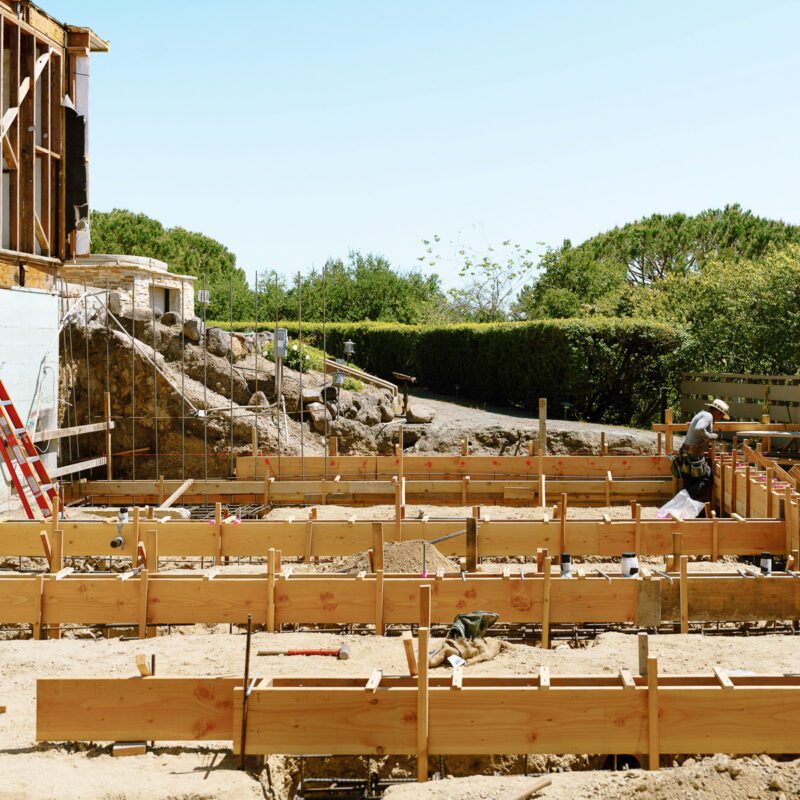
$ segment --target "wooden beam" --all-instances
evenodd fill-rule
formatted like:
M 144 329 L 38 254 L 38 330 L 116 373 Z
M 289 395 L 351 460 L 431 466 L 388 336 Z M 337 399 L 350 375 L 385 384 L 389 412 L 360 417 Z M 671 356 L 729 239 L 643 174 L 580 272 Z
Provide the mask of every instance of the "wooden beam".
M 35 443 L 45 441 L 49 441 L 82 434 L 105 431 L 109 426 L 111 430 L 116 426 L 112 420 L 110 423 L 102 422 L 51 430 L 41 431 L 35 432 L 32 438 Z
M 171 507 L 194 483 L 194 479 L 189 478 L 185 481 L 163 502 L 158 506 L 158 510 L 165 510 Z
M 68 465 L 62 466 L 49 471 L 50 477 L 55 478 L 77 473 L 83 471 L 87 471 L 106 464 L 106 458 L 103 456 Z

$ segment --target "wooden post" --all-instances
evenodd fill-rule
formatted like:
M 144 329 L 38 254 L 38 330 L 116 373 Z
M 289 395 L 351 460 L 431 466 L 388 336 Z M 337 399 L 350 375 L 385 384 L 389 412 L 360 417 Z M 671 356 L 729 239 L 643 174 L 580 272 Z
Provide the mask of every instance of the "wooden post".
M 716 513 L 713 509 L 711 512 L 712 528 L 712 536 L 711 559 L 713 561 L 717 561 L 719 557 L 718 536 L 718 522 Z
M 528 453 L 529 457 L 534 457 L 536 454 L 536 442 L 532 437 L 528 442 Z
M 402 521 L 404 514 L 405 490 L 405 479 L 401 478 L 395 482 L 395 541 L 402 541 Z
M 569 552 L 566 539 L 567 539 L 567 515 L 568 507 L 567 494 L 562 492 L 560 500 L 560 541 L 559 564 L 561 561 L 561 556 L 565 553 Z
M 751 502 L 751 465 L 747 462 L 745 469 L 745 517 L 750 518 Z
M 679 593 L 680 591 L 680 632 L 683 634 L 688 634 L 688 556 L 682 555 L 679 560 L 680 572 Z
M 712 508 L 714 508 L 715 500 L 715 475 L 717 459 L 717 449 L 716 440 L 712 440 L 710 447 L 711 475 L 711 481 L 709 495 L 709 501 Z
M 32 626 L 32 639 L 37 640 L 42 638 L 43 597 L 44 576 L 40 574 L 35 576 L 36 583 L 35 586 L 35 601 L 34 620 Z
M 635 503 L 634 518 L 635 522 L 634 545 L 634 551 L 636 554 L 637 558 L 641 558 L 643 554 L 642 550 L 641 535 L 641 506 L 639 503 Z
M 429 636 L 430 632 L 428 627 L 420 627 L 418 638 L 418 687 L 417 710 L 417 782 L 424 782 L 428 781 L 428 743 L 429 721 L 429 671 L 428 662 Z
M 338 457 L 338 437 L 334 435 L 330 435 L 328 441 L 328 453 L 329 457 L 334 458 Z
M 405 631 L 402 635 L 402 639 L 409 673 L 412 677 L 418 674 L 417 662 L 414 650 L 412 635 L 410 631 Z
M 140 601 L 139 612 L 138 635 L 140 639 L 146 638 L 147 633 L 148 601 L 148 571 L 146 568 L 141 570 L 139 575 L 140 581 Z
M 665 431 L 665 450 L 667 454 L 673 453 L 673 431 L 671 427 L 673 423 L 673 412 L 671 408 L 666 408 L 664 414 L 664 420 L 666 428 Z
M 146 549 L 145 564 L 145 568 L 151 573 L 158 572 L 158 533 L 156 529 L 148 529 L 145 533 L 145 545 Z
M 765 485 L 767 493 L 766 500 L 766 516 L 770 519 L 773 515 L 773 494 L 772 490 L 773 480 L 773 471 L 772 467 L 766 467 L 766 481 Z
M 606 441 L 605 432 L 601 432 L 600 437 L 600 456 L 608 456 L 608 449 Z
M 131 568 L 134 569 L 138 566 L 139 550 L 139 543 L 141 534 L 140 509 L 138 506 L 134 506 L 133 511 L 133 551 Z
M 735 436 L 732 451 L 731 481 L 732 483 L 730 497 L 731 514 L 738 513 L 737 501 L 738 497 L 737 475 L 738 461 Z
M 375 626 L 377 635 L 383 636 L 385 632 L 384 617 L 384 543 L 383 524 L 379 522 L 373 522 L 372 526 L 373 544 L 373 555 L 376 580 L 376 595 L 375 599 L 376 613 L 376 619 Z
M 677 561 L 682 553 L 682 533 L 679 531 L 673 531 L 672 536 L 672 544 L 673 558 Z
M 220 565 L 222 562 L 222 544 L 223 530 L 222 507 L 222 503 L 218 502 L 215 505 L 215 532 L 214 555 L 214 565 Z
M 658 674 L 658 663 L 656 657 L 648 657 L 647 662 L 648 717 L 648 766 L 650 770 L 658 770 L 660 759 L 659 724 Z
M 613 481 L 613 478 L 611 470 L 606 471 L 605 490 L 605 495 L 606 507 L 611 507 L 611 485 Z
M 542 621 L 542 649 L 549 649 L 550 645 L 550 603 L 551 571 L 552 561 L 550 557 L 545 557 L 543 564 L 544 573 L 543 582 Z
M 431 622 L 431 602 L 432 592 L 430 584 L 422 584 L 419 589 L 420 594 L 419 627 L 429 629 Z M 426 656 L 425 660 L 427 661 L 427 649 L 425 652 Z M 423 660 L 420 656 L 419 661 Z
M 638 645 L 638 655 L 639 673 L 642 677 L 647 675 L 647 665 L 649 653 L 649 638 L 647 633 L 639 633 L 637 637 Z
M 275 631 L 275 574 L 276 554 L 274 548 L 270 548 L 268 552 L 267 569 L 267 630 L 271 633 Z
M 469 455 L 468 443 L 468 439 L 466 437 L 462 436 L 460 440 L 461 450 L 461 454 L 463 458 Z
M 112 445 L 111 422 L 111 401 L 109 392 L 104 392 L 104 416 L 106 425 L 105 434 L 106 464 L 106 478 L 109 482 L 113 479 L 112 460 Z
M 478 568 L 478 527 L 477 520 L 474 516 L 466 518 L 466 541 L 467 563 L 467 571 L 471 573 L 477 572 Z
M 662 432 L 658 432 L 657 435 L 657 456 L 661 456 L 663 451 L 662 446 Z
M 792 540 L 794 525 L 793 526 L 792 490 L 790 486 L 786 486 L 784 492 L 784 514 L 785 532 L 786 548 L 787 556 L 792 550 Z

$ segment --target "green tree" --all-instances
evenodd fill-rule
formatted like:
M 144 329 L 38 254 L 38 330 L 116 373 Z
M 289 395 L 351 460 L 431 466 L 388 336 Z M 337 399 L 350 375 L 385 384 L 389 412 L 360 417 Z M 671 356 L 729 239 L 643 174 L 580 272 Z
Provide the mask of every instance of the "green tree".
M 259 305 L 266 309 L 266 318 L 274 318 L 276 310 L 276 290 L 278 317 L 285 319 L 298 319 L 301 301 L 303 319 L 314 321 L 346 322 L 368 320 L 414 324 L 428 321 L 431 309 L 442 296 L 438 275 L 427 276 L 417 271 L 397 272 L 383 256 L 352 251 L 346 260 L 330 259 L 323 270 L 312 270 L 298 280 L 290 281 L 279 278 L 276 286 L 274 273 L 265 275 L 259 282 Z
M 228 319 L 232 292 L 234 320 L 247 318 L 253 315 L 253 299 L 244 270 L 237 267 L 235 255 L 222 244 L 207 236 L 178 227 L 167 229 L 159 222 L 143 214 L 116 208 L 110 212 L 92 212 L 92 250 L 98 253 L 121 254 L 150 257 L 166 262 L 170 272 L 197 276 L 196 289 L 205 288 L 211 292 L 211 301 L 207 311 L 209 319 Z
M 574 248 L 568 240 L 559 248 L 545 253 L 539 264 L 540 273 L 536 281 L 521 292 L 515 305 L 516 317 L 532 319 L 552 315 L 562 309 L 572 316 L 578 308 L 584 314 L 626 313 L 631 288 L 652 287 L 669 278 L 687 278 L 704 268 L 711 259 L 736 260 L 761 258 L 772 248 L 780 248 L 791 243 L 800 243 L 800 227 L 756 216 L 737 205 L 730 205 L 720 209 L 711 209 L 694 216 L 678 213 L 670 215 L 655 214 L 593 237 Z
M 448 247 L 455 248 L 455 260 L 459 277 L 465 282 L 463 286 L 452 288 L 447 294 L 446 315 L 453 321 L 496 322 L 508 319 L 510 305 L 522 282 L 529 277 L 536 265 L 532 250 L 525 248 L 520 244 L 505 240 L 499 247 L 489 246 L 483 252 L 450 242 Z M 440 238 L 437 234 L 432 240 L 423 240 L 425 254 L 418 260 L 437 270 L 445 259 L 453 260 L 452 256 L 443 251 Z

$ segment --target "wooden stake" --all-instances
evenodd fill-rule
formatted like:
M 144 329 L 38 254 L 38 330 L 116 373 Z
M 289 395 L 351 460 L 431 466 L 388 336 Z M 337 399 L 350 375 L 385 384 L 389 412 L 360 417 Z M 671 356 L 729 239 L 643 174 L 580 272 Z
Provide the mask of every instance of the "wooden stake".
M 639 503 L 635 503 L 634 516 L 635 523 L 634 542 L 634 551 L 636 555 L 638 559 L 643 555 L 641 539 L 641 506 Z
M 680 581 L 679 585 L 680 599 L 680 632 L 684 634 L 688 633 L 688 556 L 680 556 L 679 564 L 680 568 Z
M 420 608 L 419 627 L 429 629 L 431 620 L 431 586 L 427 584 L 420 586 L 419 590 L 420 594 Z
M 751 500 L 751 465 L 748 463 L 745 468 L 745 517 L 750 518 Z
M 222 504 L 218 502 L 215 505 L 215 532 L 214 555 L 214 565 L 220 565 L 222 562 L 223 520 L 222 515 Z
M 138 635 L 141 640 L 146 637 L 147 633 L 148 603 L 148 572 L 146 568 L 139 573 L 140 585 L 140 596 Z
M 405 631 L 402 635 L 402 639 L 409 673 L 412 677 L 418 674 L 416 655 L 415 655 L 412 635 L 410 631 Z
M 376 635 L 383 636 L 385 632 L 384 617 L 384 570 L 375 568 L 375 583 L 376 587 L 375 594 L 375 629 Z
M 338 437 L 333 435 L 328 437 L 328 454 L 330 458 L 334 458 L 338 457 Z
M 274 548 L 270 548 L 268 552 L 267 569 L 267 630 L 271 633 L 275 631 L 275 594 L 276 552 Z
M 421 627 L 419 631 L 418 646 L 419 644 L 418 665 L 417 731 L 417 782 L 426 782 L 428 778 L 428 743 L 429 721 L 429 680 L 428 671 L 429 627 Z
M 474 516 L 466 518 L 466 539 L 467 561 L 467 572 L 473 573 L 478 571 L 478 521 Z
M 146 549 L 145 560 L 145 567 L 150 573 L 154 573 L 158 571 L 158 532 L 154 529 L 148 529 L 145 533 L 145 545 Z
M 666 408 L 664 415 L 664 421 L 666 426 L 665 435 L 665 449 L 667 454 L 673 453 L 673 431 L 671 427 L 673 423 L 673 412 L 671 408 Z
M 567 522 L 568 502 L 566 493 L 562 493 L 560 500 L 560 541 L 559 564 L 561 560 L 561 555 L 569 552 L 567 545 Z
M 36 576 L 34 621 L 32 627 L 32 639 L 37 640 L 42 639 L 43 596 L 44 576 L 40 574 Z
M 773 493 L 772 489 L 773 483 L 773 471 L 772 467 L 767 467 L 766 470 L 766 484 L 765 484 L 767 493 L 766 500 L 766 516 L 770 519 L 773 515 Z
M 135 570 L 138 565 L 139 553 L 139 545 L 141 533 L 140 513 L 140 509 L 138 506 L 134 506 L 133 511 L 133 538 L 134 552 L 132 558 L 131 568 Z
M 638 656 L 639 674 L 643 676 L 647 675 L 647 665 L 649 653 L 649 638 L 647 633 L 639 633 L 637 637 L 638 645 Z
M 658 770 L 660 759 L 659 724 L 658 674 L 658 662 L 656 657 L 648 657 L 647 662 L 648 717 L 648 766 L 650 770 Z
M 543 599 L 542 604 L 542 649 L 549 649 L 550 645 L 550 637 L 549 633 L 550 625 L 550 603 L 551 571 L 552 561 L 550 557 L 544 559 Z
M 468 442 L 467 438 L 462 436 L 460 441 L 461 449 L 461 454 L 463 458 L 469 455 Z
M 384 536 L 383 523 L 379 522 L 372 522 L 372 533 L 373 549 L 375 565 L 375 570 L 384 570 Z
M 717 561 L 719 558 L 718 533 L 718 522 L 716 512 L 712 510 L 710 513 L 712 522 L 712 534 L 711 557 L 711 561 Z

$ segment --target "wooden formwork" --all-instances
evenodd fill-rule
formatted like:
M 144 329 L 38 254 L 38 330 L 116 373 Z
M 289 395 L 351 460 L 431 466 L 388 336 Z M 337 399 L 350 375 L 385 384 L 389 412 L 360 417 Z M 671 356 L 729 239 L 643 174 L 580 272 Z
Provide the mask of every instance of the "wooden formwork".
M 155 626 L 201 623 L 244 623 L 251 614 L 254 623 L 275 630 L 283 624 L 373 624 L 379 634 L 388 625 L 416 623 L 423 586 L 432 586 L 431 612 L 434 623 L 450 623 L 457 614 L 483 608 L 498 613 L 502 622 L 542 625 L 545 647 L 550 624 L 635 624 L 640 627 L 655 627 L 664 622 L 679 622 L 684 632 L 691 622 L 784 620 L 800 619 L 800 576 L 776 572 L 770 577 L 749 577 L 737 574 L 688 574 L 685 555 L 680 559 L 680 568 L 667 579 L 650 575 L 628 578 L 595 574 L 590 564 L 572 580 L 551 574 L 549 558 L 542 573 L 522 575 L 507 568 L 503 575 L 456 573 L 424 577 L 405 574 L 363 573 L 358 576 L 299 574 L 278 570 L 274 553 L 267 573 L 206 576 L 159 574 L 83 575 L 73 574 L 0 576 L 0 624 L 30 624 L 36 638 L 42 629 L 63 624 L 105 624 L 138 626 L 139 636 L 155 635 Z
M 670 477 L 670 460 L 664 455 L 650 456 L 588 455 L 501 456 L 404 454 L 388 456 L 374 455 L 365 456 L 357 455 L 329 457 L 321 456 L 281 456 L 271 454 L 256 456 L 237 456 L 236 461 L 236 477 L 242 481 L 273 477 L 277 480 L 310 480 L 340 476 L 341 480 L 386 481 L 401 475 L 410 480 L 460 480 L 466 477 L 483 480 L 512 479 L 538 479 L 540 475 L 550 478 L 605 478 L 609 472 L 617 479 Z
M 730 675 L 719 669 L 708 675 L 658 675 L 656 658 L 649 658 L 646 677 L 621 669 L 617 676 L 551 676 L 545 671 L 526 677 L 469 677 L 456 670 L 451 677 L 430 676 L 421 669 L 419 677 L 287 678 L 258 678 L 248 697 L 244 747 L 248 754 L 417 755 L 419 780 L 426 780 L 428 754 L 459 755 L 563 753 L 624 753 L 645 756 L 649 767 L 657 769 L 661 753 L 795 753 L 800 739 L 800 677 L 780 675 Z M 241 678 L 147 677 L 127 678 L 42 678 L 37 681 L 37 741 L 231 741 L 235 752 L 241 751 L 244 695 Z
M 331 479 L 293 480 L 266 478 L 262 480 L 194 481 L 180 498 L 183 505 L 215 502 L 232 503 L 262 503 L 266 505 L 334 505 L 365 506 L 390 504 L 473 505 L 533 506 L 547 504 L 547 499 L 567 492 L 573 505 L 585 506 L 624 503 L 634 500 L 647 504 L 662 502 L 673 495 L 673 478 L 617 478 L 610 473 L 602 478 L 473 479 L 469 476 L 459 479 L 432 479 L 348 480 L 332 473 Z M 120 481 L 89 481 L 76 485 L 76 492 L 66 492 L 67 503 L 89 496 L 94 502 L 114 505 L 159 504 L 183 485 L 181 481 L 124 480 Z
M 737 448 L 728 453 L 721 452 L 712 454 L 712 463 L 715 503 L 721 514 L 734 514 L 746 517 L 756 517 L 793 518 L 797 516 L 797 507 L 799 498 L 797 478 L 782 468 L 774 459 L 770 459 L 745 445 L 739 453 Z
M 56 560 L 50 562 L 53 573 L 64 567 L 64 556 L 110 556 L 131 558 L 132 567 L 137 565 L 142 544 L 149 555 L 149 569 L 157 570 L 158 558 L 208 557 L 218 564 L 227 557 L 266 557 L 271 549 L 280 550 L 284 557 L 302 558 L 344 556 L 379 548 L 381 541 L 431 540 L 466 529 L 469 518 L 429 519 L 402 519 L 397 521 L 289 519 L 277 521 L 224 519 L 219 508 L 214 520 L 146 519 L 135 508 L 132 522 L 54 520 L 47 524 L 37 521 L 0 521 L 0 557 L 42 557 L 48 547 L 57 549 Z M 785 519 L 642 519 L 638 509 L 633 509 L 634 518 L 627 520 L 596 519 L 498 520 L 474 517 L 475 557 L 534 556 L 539 549 L 579 556 L 619 557 L 626 550 L 641 556 L 685 555 L 698 556 L 756 555 L 764 551 L 784 555 L 800 547 L 796 502 Z M 438 550 L 448 556 L 467 556 L 467 534 L 438 543 Z M 123 544 L 113 548 L 110 543 L 121 535 Z

